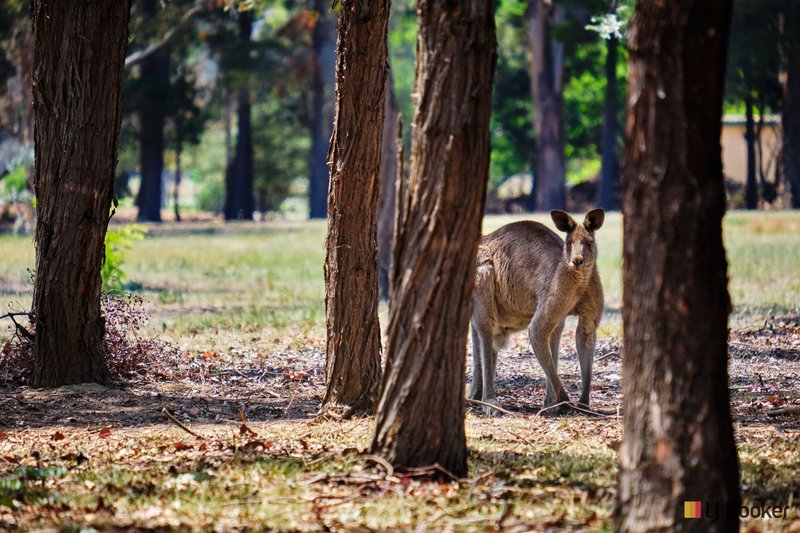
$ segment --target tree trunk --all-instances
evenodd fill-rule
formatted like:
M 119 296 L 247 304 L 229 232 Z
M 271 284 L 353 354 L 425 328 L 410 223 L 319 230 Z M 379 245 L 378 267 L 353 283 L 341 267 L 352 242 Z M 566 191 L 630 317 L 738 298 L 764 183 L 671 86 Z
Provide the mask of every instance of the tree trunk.
M 91 3 L 33 1 L 32 25 L 35 38 L 33 92 L 35 111 L 35 190 L 37 199 L 36 268 L 33 303 L 35 319 L 35 357 L 32 384 L 38 387 L 105 381 L 106 373 L 103 354 L 104 320 L 100 313 L 101 279 L 100 272 L 104 254 L 104 241 L 111 207 L 121 114 L 121 94 L 128 33 L 129 1 L 101 0 Z
M 563 82 L 563 44 L 553 39 L 552 26 L 563 21 L 563 8 L 546 0 L 528 0 L 528 29 L 527 33 L 531 60 L 530 68 L 532 95 L 535 109 L 534 124 L 536 147 L 535 195 L 531 197 L 531 210 L 564 209 L 566 204 L 564 147 Z
M 226 187 L 225 220 L 252 220 L 254 209 L 254 164 L 250 93 L 245 81 L 245 85 L 238 88 L 237 105 L 237 136 L 234 157 L 226 174 Z M 238 14 L 238 20 L 241 44 L 241 55 L 249 58 L 253 18 L 252 11 L 243 11 Z M 249 69 L 249 61 L 245 60 L 245 70 Z
M 377 249 L 376 236 L 381 163 L 382 136 L 387 78 L 387 40 L 390 0 L 373 0 L 368 3 L 357 0 L 341 0 L 338 24 L 335 119 L 330 147 L 331 182 L 328 203 L 328 225 L 325 266 L 327 335 L 326 390 L 322 408 L 344 407 L 346 416 L 374 411 L 380 383 L 380 366 L 381 334 L 378 318 Z
M 601 156 L 602 164 L 600 191 L 598 205 L 608 211 L 619 209 L 619 192 L 617 146 L 617 114 L 618 110 L 617 99 L 617 62 L 618 40 L 613 34 L 606 42 L 607 54 L 605 65 L 606 90 L 603 129 L 602 152 Z M 616 13 L 616 0 L 611 0 L 610 13 Z
M 164 138 L 165 115 L 163 101 L 163 89 L 169 82 L 170 58 L 170 46 L 165 46 L 141 60 L 141 77 L 145 82 L 139 110 L 140 130 L 139 144 L 140 152 L 140 187 L 137 199 L 138 212 L 137 219 L 142 222 L 161 222 L 162 192 L 162 179 L 165 143 Z M 158 6 L 156 0 L 145 0 L 143 8 L 151 21 L 156 19 Z
M 325 218 L 327 214 L 329 170 L 327 159 L 327 152 L 330 132 L 329 127 L 331 120 L 328 103 L 332 87 L 331 78 L 335 63 L 335 54 L 331 24 L 327 18 L 327 0 L 314 0 L 314 8 L 319 14 L 313 31 L 312 42 L 314 57 L 314 66 L 312 86 L 311 149 L 311 157 L 309 187 L 309 218 Z
M 746 196 L 745 194 L 746 209 L 753 210 L 757 208 L 758 202 L 758 186 L 756 176 L 755 124 L 754 120 L 753 103 L 753 98 L 750 93 L 749 81 L 749 77 L 746 72 L 745 77 L 745 83 L 747 84 L 748 94 L 745 98 L 745 138 L 747 150 Z
M 784 24 L 783 37 L 788 43 L 785 53 L 782 78 L 782 99 L 781 122 L 783 139 L 782 144 L 782 158 L 784 177 L 790 191 L 791 206 L 796 209 L 800 207 L 800 7 L 790 0 L 783 9 Z
M 466 474 L 466 447 L 464 427 L 465 354 L 467 330 L 471 309 L 471 289 L 474 282 L 476 256 L 487 187 L 490 148 L 489 127 L 496 47 L 492 0 L 420 0 L 416 3 L 419 22 L 417 42 L 417 107 L 414 119 L 410 180 L 402 223 L 396 230 L 395 244 L 404 275 L 392 296 L 387 347 L 387 364 L 371 448 L 395 464 L 412 467 L 437 463 L 457 475 Z
M 176 138 L 175 161 L 174 190 L 174 214 L 176 222 L 181 222 L 179 195 L 180 195 L 180 186 L 182 179 L 182 167 L 181 163 L 182 147 L 182 141 L 180 132 L 177 132 Z
M 730 415 L 727 364 L 727 321 L 730 304 L 727 288 L 727 269 L 721 224 L 726 204 L 720 150 L 721 118 L 725 63 L 732 0 L 678 0 L 664 3 L 639 2 L 630 29 L 629 107 L 626 128 L 626 160 L 622 176 L 624 223 L 623 313 L 625 356 L 623 360 L 624 435 L 620 455 L 619 497 L 616 512 L 618 531 L 738 531 L 739 491 L 738 465 Z M 703 519 L 685 518 L 685 501 L 702 501 Z
M 380 179 L 381 183 L 379 199 L 377 236 L 378 252 L 378 282 L 380 297 L 387 300 L 389 293 L 389 272 L 391 267 L 396 195 L 397 161 L 397 150 L 398 120 L 399 112 L 394 92 L 391 72 L 388 77 L 385 101 L 385 115 L 383 125 Z

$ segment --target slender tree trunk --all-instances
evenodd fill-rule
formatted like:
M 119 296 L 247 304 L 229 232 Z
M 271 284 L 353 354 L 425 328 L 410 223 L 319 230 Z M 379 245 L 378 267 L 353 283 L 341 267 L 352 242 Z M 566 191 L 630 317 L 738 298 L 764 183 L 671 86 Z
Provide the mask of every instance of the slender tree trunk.
M 328 104 L 329 97 L 332 87 L 329 71 L 333 70 L 334 60 L 333 32 L 327 14 L 327 0 L 314 0 L 314 9 L 320 14 L 313 31 L 312 42 L 315 63 L 312 84 L 311 150 L 311 157 L 309 187 L 309 218 L 325 218 L 327 214 L 327 207 L 329 172 L 327 158 L 331 119 Z
M 617 101 L 617 62 L 618 40 L 613 34 L 606 42 L 607 54 L 605 65 L 606 89 L 603 124 L 602 168 L 598 205 L 606 210 L 615 210 L 619 208 L 619 192 L 617 146 L 617 134 L 618 130 L 617 121 L 618 106 Z M 610 7 L 610 13 L 616 13 L 616 0 L 611 0 Z
M 381 157 L 387 77 L 387 40 L 390 0 L 372 0 L 368 3 L 357 0 L 341 0 L 338 22 L 335 117 L 329 155 L 331 171 L 325 265 L 327 336 L 326 392 L 322 408 L 344 407 L 346 416 L 374 411 L 380 384 L 380 364 L 381 336 L 378 318 L 377 250 L 377 211 L 380 186 Z
M 226 198 L 224 212 L 225 220 L 252 220 L 254 209 L 254 164 L 250 93 L 248 88 L 245 84 L 237 90 L 237 135 L 234 157 L 226 171 Z M 247 59 L 250 53 L 253 16 L 252 10 L 238 13 L 241 53 Z M 249 68 L 249 60 L 245 59 L 245 70 Z
M 566 204 L 564 146 L 563 85 L 563 44 L 555 40 L 552 34 L 552 26 L 563 20 L 563 7 L 545 0 L 528 0 L 528 38 L 531 62 L 530 69 L 532 93 L 535 111 L 534 124 L 536 147 L 535 196 L 532 194 L 532 210 L 564 209 Z
M 740 500 L 737 457 L 730 414 L 727 366 L 727 321 L 730 304 L 727 288 L 727 271 L 721 224 L 726 204 L 720 150 L 720 138 L 725 62 L 732 0 L 677 0 L 665 3 L 639 2 L 632 20 L 629 40 L 630 64 L 629 103 L 626 131 L 626 160 L 622 177 L 624 224 L 623 314 L 625 355 L 623 365 L 624 426 L 616 517 L 618 531 L 737 531 Z M 702 519 L 685 518 L 685 501 L 702 501 Z
M 176 139 L 175 160 L 174 191 L 174 212 L 176 222 L 181 222 L 179 195 L 180 191 L 180 186 L 182 179 L 182 167 L 181 162 L 182 146 L 182 142 L 180 134 L 178 134 Z
M 399 113 L 393 87 L 391 72 L 387 81 L 385 103 L 385 115 L 383 125 L 380 179 L 381 183 L 378 212 L 377 240 L 378 246 L 378 282 L 380 297 L 384 299 L 388 299 L 389 289 L 389 272 L 391 267 L 396 195 L 397 161 L 397 151 L 398 119 Z
M 800 7 L 796 2 L 788 1 L 785 6 L 783 12 L 783 37 L 787 44 L 784 54 L 784 61 L 782 79 L 782 108 L 781 112 L 782 142 L 782 158 L 784 177 L 789 188 L 791 206 L 796 209 L 800 208 Z
M 753 99 L 750 94 L 749 85 L 749 76 L 745 73 L 745 81 L 748 88 L 748 94 L 745 98 L 745 138 L 747 150 L 746 196 L 746 209 L 753 210 L 757 208 L 758 202 L 758 186 L 756 174 L 755 125 L 753 109 Z
M 164 136 L 165 113 L 163 103 L 163 90 L 169 83 L 170 57 L 170 46 L 165 46 L 141 60 L 141 77 L 144 83 L 139 112 L 140 128 L 139 144 L 140 154 L 140 187 L 137 198 L 138 213 L 137 220 L 144 222 L 161 222 L 162 192 L 162 180 L 165 143 Z M 150 21 L 154 21 L 157 15 L 158 6 L 156 0 L 144 0 L 143 4 L 145 12 Z
M 417 466 L 437 463 L 457 475 L 466 475 L 466 446 L 464 428 L 465 352 L 476 257 L 487 186 L 490 147 L 489 129 L 496 46 L 493 14 L 494 6 L 492 0 L 418 0 L 417 75 L 415 92 L 418 96 L 412 136 L 411 170 L 406 211 L 396 231 L 395 245 L 404 276 L 392 296 L 387 347 L 387 364 L 371 448 L 396 465 Z
M 33 91 L 35 111 L 35 189 L 37 198 L 36 265 L 33 305 L 35 320 L 35 358 L 32 379 L 34 386 L 47 387 L 106 380 L 106 370 L 103 355 L 104 320 L 100 311 L 101 281 L 100 271 L 104 255 L 104 241 L 111 206 L 121 114 L 121 96 L 128 31 L 129 1 L 99 0 L 89 3 L 33 1 L 32 26 L 35 37 Z

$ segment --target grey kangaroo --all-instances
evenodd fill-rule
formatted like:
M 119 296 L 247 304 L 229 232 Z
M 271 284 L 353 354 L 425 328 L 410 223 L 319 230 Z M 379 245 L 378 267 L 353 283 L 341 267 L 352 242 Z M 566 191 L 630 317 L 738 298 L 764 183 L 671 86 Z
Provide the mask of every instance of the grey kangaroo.
M 555 210 L 550 213 L 556 227 L 566 234 L 565 241 L 543 224 L 531 221 L 511 223 L 483 237 L 479 246 L 471 323 L 473 350 L 473 377 L 468 397 L 498 406 L 495 388 L 497 350 L 505 345 L 510 334 L 527 328 L 534 353 L 546 376 L 547 384 L 544 408 L 570 401 L 557 373 L 559 344 L 566 317 L 573 314 L 579 317 L 576 335 L 576 342 L 582 380 L 580 403 L 589 407 L 592 367 L 597 329 L 604 307 L 602 286 L 596 265 L 597 253 L 595 233 L 604 223 L 603 209 L 594 209 L 587 214 L 581 225 L 565 212 Z M 566 404 L 550 411 L 563 413 L 569 409 Z M 484 407 L 488 414 L 492 409 Z

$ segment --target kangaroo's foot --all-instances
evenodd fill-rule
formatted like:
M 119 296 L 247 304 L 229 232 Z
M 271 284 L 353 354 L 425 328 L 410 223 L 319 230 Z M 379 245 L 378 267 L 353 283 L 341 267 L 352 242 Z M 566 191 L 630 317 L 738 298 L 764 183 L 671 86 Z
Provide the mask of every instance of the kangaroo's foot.
M 470 386 L 468 394 L 468 398 L 474 400 L 482 400 L 483 390 L 482 384 L 480 382 L 480 378 L 473 380 Z
M 496 398 L 490 399 L 480 399 L 481 402 L 489 405 L 482 405 L 481 409 L 483 413 L 489 416 L 502 416 L 503 413 L 500 410 L 489 407 L 492 406 L 502 408 Z
M 564 392 L 563 394 L 557 397 L 557 400 L 552 400 L 552 398 L 546 398 L 543 406 L 539 413 L 545 416 L 558 416 L 566 414 L 571 411 L 571 406 L 569 398 Z

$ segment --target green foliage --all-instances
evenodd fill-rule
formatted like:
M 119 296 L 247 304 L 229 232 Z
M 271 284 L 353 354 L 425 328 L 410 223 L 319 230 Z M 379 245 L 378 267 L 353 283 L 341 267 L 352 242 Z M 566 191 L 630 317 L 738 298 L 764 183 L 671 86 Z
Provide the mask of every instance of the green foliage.
M 123 269 L 128 253 L 134 242 L 143 240 L 148 228 L 138 224 L 127 224 L 115 230 L 107 230 L 105 244 L 105 257 L 101 272 L 104 292 L 121 292 L 127 279 L 127 275 Z
M 19 166 L 0 180 L 0 184 L 2 184 L 2 197 L 15 201 L 25 192 L 27 185 L 28 168 L 24 166 Z

